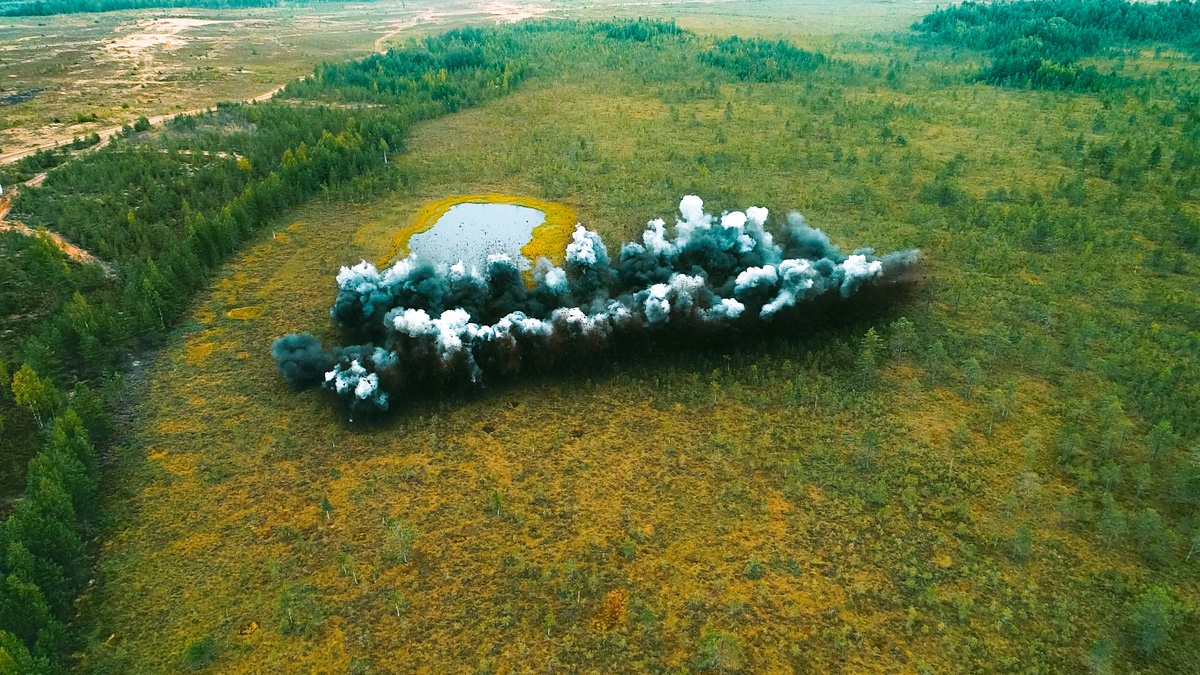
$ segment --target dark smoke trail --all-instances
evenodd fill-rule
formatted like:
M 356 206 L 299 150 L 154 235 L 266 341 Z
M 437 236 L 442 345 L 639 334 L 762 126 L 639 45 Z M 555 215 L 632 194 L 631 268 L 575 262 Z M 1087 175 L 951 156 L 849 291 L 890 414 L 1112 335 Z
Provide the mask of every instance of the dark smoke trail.
M 704 212 L 700 197 L 686 196 L 671 239 L 662 219 L 649 222 L 640 242 L 625 243 L 615 264 L 598 234 L 578 226 L 567 248 L 564 269 L 539 260 L 534 272 L 535 283 L 527 289 L 517 264 L 506 255 L 491 256 L 483 273 L 459 263 L 448 267 L 410 257 L 381 272 L 368 262 L 343 268 L 337 276 L 339 292 L 330 314 L 337 324 L 365 344 L 325 351 L 311 334 L 287 335 L 271 346 L 282 376 L 297 387 L 319 385 L 336 393 L 353 411 L 386 411 L 397 399 L 457 384 L 479 384 L 487 377 L 550 369 L 643 338 L 724 336 L 775 321 L 820 297 L 848 298 L 864 286 L 899 281 L 916 261 L 917 251 L 900 251 L 876 259 L 869 248 L 846 255 L 796 213 L 791 213 L 777 243 L 764 227 L 768 210 L 756 207 L 715 217 Z

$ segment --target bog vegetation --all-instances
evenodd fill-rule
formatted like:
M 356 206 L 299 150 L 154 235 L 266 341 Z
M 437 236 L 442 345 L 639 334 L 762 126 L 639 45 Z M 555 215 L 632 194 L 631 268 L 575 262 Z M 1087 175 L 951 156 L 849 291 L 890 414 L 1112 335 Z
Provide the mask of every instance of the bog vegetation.
M 0 665 L 21 672 L 54 672 L 73 651 L 95 673 L 273 667 L 387 671 L 399 652 L 413 668 L 503 670 L 512 663 L 666 672 L 901 667 L 927 671 L 1038 668 L 1185 672 L 1200 659 L 1197 577 L 1200 572 L 1200 299 L 1192 290 L 1200 273 L 1200 103 L 1185 4 L 1149 5 L 1103 2 L 955 6 L 925 18 L 920 38 L 832 41 L 818 49 L 756 39 L 713 40 L 659 22 L 541 22 L 451 32 L 355 63 L 324 65 L 273 102 L 178 119 L 161 131 L 137 124 L 106 148 L 52 168 L 42 188 L 23 190 L 12 211 L 21 221 L 54 230 L 113 264 L 115 276 L 67 261 L 47 240 L 0 233 L 0 404 L 4 484 L 13 504 L 0 532 Z M 630 365 L 590 370 L 527 387 L 429 404 L 383 426 L 346 430 L 314 400 L 285 393 L 263 353 L 273 336 L 318 325 L 337 266 L 386 253 L 387 242 L 350 244 L 365 214 L 411 212 L 432 194 L 525 190 L 573 205 L 611 243 L 623 241 L 685 193 L 705 194 L 718 209 L 753 203 L 804 210 L 846 244 L 924 250 L 927 282 L 908 306 L 730 353 L 642 354 Z M 107 448 L 128 354 L 166 344 L 127 439 Z M 95 537 L 111 537 L 80 619 L 73 599 L 88 586 Z M 105 477 L 139 506 L 102 509 Z M 258 242 L 209 293 L 215 273 L 249 242 Z M 252 289 L 263 305 L 256 313 L 233 303 Z

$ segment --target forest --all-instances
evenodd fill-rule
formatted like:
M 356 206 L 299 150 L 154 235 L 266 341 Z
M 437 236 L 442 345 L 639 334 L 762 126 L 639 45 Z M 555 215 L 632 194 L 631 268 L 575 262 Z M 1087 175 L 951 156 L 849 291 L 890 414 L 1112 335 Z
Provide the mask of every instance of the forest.
M 547 416 L 535 439 L 512 439 L 490 418 L 459 434 L 453 415 L 476 415 L 475 399 L 441 399 L 393 424 L 348 432 L 309 454 L 305 438 L 329 435 L 306 400 L 245 392 L 264 381 L 242 361 L 226 361 L 234 384 L 271 438 L 215 423 L 190 479 L 204 495 L 227 495 L 233 468 L 256 448 L 317 476 L 297 494 L 317 524 L 264 526 L 275 555 L 329 565 L 259 560 L 245 576 L 272 589 L 261 633 L 305 645 L 338 612 L 400 624 L 390 637 L 445 638 L 409 616 L 414 606 L 471 576 L 460 568 L 436 568 L 435 548 L 477 539 L 494 548 L 536 538 L 526 528 L 556 507 L 550 490 L 492 480 L 455 484 L 458 467 L 432 477 L 428 457 L 446 452 L 465 466 L 490 438 L 555 462 L 578 445 L 599 452 L 582 397 L 611 385 L 613 401 L 646 396 L 632 429 L 656 413 L 699 441 L 646 441 L 641 461 L 664 470 L 660 501 L 676 504 L 678 467 L 724 477 L 699 516 L 719 524 L 722 538 L 686 555 L 734 569 L 731 596 L 714 600 L 698 592 L 665 598 L 620 577 L 658 552 L 664 535 L 621 514 L 620 530 L 550 563 L 508 548 L 494 561 L 503 596 L 481 621 L 488 645 L 519 630 L 556 664 L 708 671 L 754 670 L 802 606 L 773 604 L 783 583 L 823 584 L 848 567 L 872 582 L 848 582 L 844 603 L 783 656 L 795 669 L 826 667 L 848 654 L 885 654 L 895 638 L 915 647 L 910 666 L 929 673 L 951 662 L 984 670 L 1183 671 L 1197 660 L 1196 564 L 1200 559 L 1200 310 L 1193 287 L 1200 250 L 1200 92 L 1187 56 L 1152 78 L 1132 65 L 1141 50 L 1195 52 L 1196 5 L 1051 0 L 954 6 L 928 14 L 908 35 L 824 50 L 779 39 L 705 38 L 666 21 L 529 21 L 506 27 L 457 29 L 353 62 L 324 64 L 271 101 L 175 119 L 160 130 L 140 120 L 95 153 L 90 138 L 4 169 L 12 181 L 49 171 L 42 187 L 21 190 L 12 217 L 62 235 L 108 263 L 111 270 L 69 261 L 47 238 L 0 232 L 0 484 L 8 505 L 0 533 L 0 671 L 59 673 L 79 655 L 98 672 L 133 672 L 146 663 L 200 670 L 223 658 L 253 658 L 238 625 L 196 622 L 172 606 L 140 665 L 135 641 L 112 647 L 94 615 L 77 622 L 75 599 L 87 593 L 100 538 L 114 530 L 104 506 L 105 476 L 130 466 L 113 451 L 121 431 L 113 413 L 129 410 L 132 362 L 197 334 L 195 303 L 246 250 L 286 239 L 284 214 L 307 209 L 340 216 L 393 195 L 417 195 L 437 170 L 499 182 L 515 175 L 550 200 L 612 194 L 624 220 L 602 233 L 613 242 L 658 212 L 660 193 L 704 192 L 719 209 L 750 202 L 771 186 L 837 226 L 848 241 L 919 247 L 930 255 L 920 298 L 877 319 L 844 322 L 824 333 L 716 354 L 700 352 L 544 382 L 561 400 L 504 401 L 500 415 L 528 417 L 526 404 Z M 613 138 L 634 126 L 657 157 L 617 160 L 619 142 L 544 116 L 522 137 L 530 147 L 454 156 L 455 135 L 411 163 L 405 160 L 418 122 L 501 119 L 485 138 L 511 133 L 511 110 L 543 114 L 577 98 L 600 110 Z M 807 557 L 794 550 L 740 557 L 729 518 L 764 519 L 792 509 L 817 512 L 804 537 L 845 536 Z M 391 437 L 425 454 L 348 490 L 328 457 Z M 363 508 L 389 480 L 407 490 L 451 490 L 399 514 Z M 421 569 L 449 582 L 413 582 L 344 599 L 388 575 Z M 420 516 L 470 518 L 469 536 L 417 531 Z M 326 276 L 358 259 L 333 247 L 300 258 Z M 106 562 L 108 579 L 136 577 L 142 560 Z M 96 593 L 137 617 L 137 604 L 112 585 Z M 352 667 L 365 673 L 373 639 L 360 633 Z M 586 475 L 595 455 L 564 459 L 563 476 Z M 475 657 L 474 647 L 452 639 L 440 659 Z M 731 413 L 792 422 L 764 432 Z M 247 329 L 247 350 L 266 353 L 265 329 Z M 664 564 L 641 570 L 673 585 L 680 574 Z M 262 522 L 251 513 L 226 529 L 244 534 Z M 912 414 L 938 432 L 900 429 Z M 455 489 L 479 503 L 460 511 Z M 476 662 L 480 672 L 495 670 L 492 654 Z
M 931 41 L 988 52 L 993 60 L 977 75 L 981 81 L 997 85 L 1061 90 L 1094 91 L 1113 85 L 1114 74 L 1099 72 L 1093 65 L 1080 65 L 1080 60 L 1111 48 L 1126 49 L 1133 45 L 1166 45 L 1194 53 L 1200 50 L 1200 4 L 1190 0 L 1155 3 L 1131 3 L 1120 0 L 1020 0 L 1012 2 L 982 3 L 966 2 L 933 12 L 914 24 L 913 29 L 928 36 Z

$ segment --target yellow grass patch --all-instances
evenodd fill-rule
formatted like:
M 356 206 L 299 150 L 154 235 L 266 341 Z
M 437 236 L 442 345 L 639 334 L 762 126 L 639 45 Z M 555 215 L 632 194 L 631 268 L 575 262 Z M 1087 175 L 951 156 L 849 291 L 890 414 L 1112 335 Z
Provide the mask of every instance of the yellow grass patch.
M 188 433 L 200 432 L 204 430 L 204 426 L 199 422 L 192 420 L 171 418 L 163 421 L 158 425 L 158 429 L 161 433 L 170 435 Z
M 264 309 L 260 306 L 247 306 L 229 310 L 226 314 L 227 318 L 238 320 L 251 320 L 260 318 Z
M 185 359 L 189 364 L 198 365 L 202 364 L 205 360 L 216 348 L 216 344 L 212 342 L 189 342 L 185 348 Z

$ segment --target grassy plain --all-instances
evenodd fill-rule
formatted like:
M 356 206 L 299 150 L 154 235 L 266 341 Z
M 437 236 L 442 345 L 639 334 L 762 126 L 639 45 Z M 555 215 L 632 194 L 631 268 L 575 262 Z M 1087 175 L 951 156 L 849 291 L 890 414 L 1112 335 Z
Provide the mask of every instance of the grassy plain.
M 100 549 L 98 582 L 82 603 L 82 623 L 92 638 L 80 662 L 95 673 L 184 671 L 187 646 L 212 638 L 213 672 L 676 672 L 710 670 L 717 643 L 730 662 L 726 672 L 1075 672 L 1101 660 L 1093 647 L 1109 637 L 1122 671 L 1185 672 L 1195 664 L 1197 561 L 1148 566 L 1129 537 L 1102 537 L 1091 520 L 1063 505 L 1095 498 L 1096 484 L 1063 471 L 1054 447 L 1075 403 L 1122 391 L 1098 360 L 1119 349 L 1163 353 L 1166 336 L 1186 333 L 1196 312 L 1196 256 L 1141 232 L 1171 175 L 1165 166 L 1149 171 L 1139 190 L 1087 175 L 1083 201 L 1055 196 L 1081 170 L 1068 157 L 1077 140 L 1103 142 L 1116 129 L 1170 146 L 1180 129 L 1159 121 L 1169 103 L 1158 95 L 1113 103 L 1076 95 L 996 89 L 964 81 L 976 64 L 948 52 L 919 52 L 886 36 L 799 37 L 847 63 L 794 83 L 699 86 L 676 73 L 588 59 L 559 79 L 530 81 L 515 95 L 419 126 L 397 165 L 408 186 L 368 204 L 321 201 L 281 217 L 276 230 L 231 264 L 141 379 L 130 440 L 109 458 L 110 523 Z M 653 217 L 670 217 L 681 194 L 700 194 L 712 208 L 798 209 L 845 247 L 921 248 L 927 279 L 917 297 L 892 311 L 819 335 L 748 345 L 730 354 L 648 354 L 601 369 L 498 386 L 476 398 L 418 401 L 379 425 L 351 424 L 317 392 L 291 393 L 277 376 L 267 350 L 272 338 L 301 329 L 334 340 L 327 314 L 339 265 L 387 257 L 392 236 L 427 205 L 451 194 L 530 194 L 568 205 L 614 249 Z M 1002 195 L 1038 194 L 1054 211 L 1077 217 L 1094 243 L 1043 240 L 1019 217 L 990 227 L 928 197 L 924 186 L 953 180 L 952 202 L 1007 205 Z M 1166 585 L 1184 610 L 1173 650 L 1144 659 L 1131 638 L 1130 606 L 1149 583 Z M 919 342 L 865 373 L 856 358 L 868 327 L 889 337 L 888 323 L 902 314 L 915 323 Z M 788 5 L 766 2 L 728 24 L 719 4 L 690 7 L 685 24 L 770 33 L 794 29 L 771 16 Z M 1165 475 L 1108 487 L 1132 511 L 1169 491 Z M 1151 461 L 1138 435 L 1126 447 L 1129 468 Z M 1173 270 L 1140 264 L 1158 248 L 1177 256 Z M 1073 348 L 1080 321 L 1105 329 Z M 945 360 L 929 355 L 935 342 L 949 348 Z

